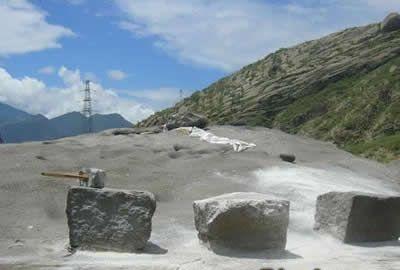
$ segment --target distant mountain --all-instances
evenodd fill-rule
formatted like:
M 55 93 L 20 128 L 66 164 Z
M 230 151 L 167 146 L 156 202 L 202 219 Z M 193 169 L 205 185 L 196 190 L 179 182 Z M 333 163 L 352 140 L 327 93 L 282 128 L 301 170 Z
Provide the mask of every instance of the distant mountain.
M 14 123 L 26 120 L 32 117 L 32 115 L 25 112 L 17 109 L 6 104 L 0 102 L 0 126 L 2 126 L 8 124 Z
M 71 112 L 58 117 L 54 118 L 49 121 L 54 128 L 61 132 L 63 137 L 74 136 L 84 133 L 87 128 L 88 119 L 78 112 Z M 93 132 L 99 132 L 107 129 L 128 127 L 132 127 L 133 124 L 124 119 L 121 115 L 117 114 L 107 114 L 109 115 L 94 114 L 91 119 L 92 120 Z
M 103 115 L 97 114 L 93 115 L 92 119 L 93 123 L 93 128 L 94 132 L 98 132 L 101 131 L 108 129 L 124 127 L 131 127 L 134 125 L 125 119 L 119 114 L 114 113 L 114 114 Z
M 250 65 L 220 80 L 169 108 L 154 114 L 137 125 L 144 127 L 164 124 L 175 112 L 186 111 L 202 113 L 208 117 L 211 124 L 225 124 L 263 126 L 280 129 L 289 133 L 305 135 L 327 141 L 333 141 L 339 146 L 355 154 L 383 161 L 396 160 L 400 159 L 400 14 L 391 14 L 381 23 L 347 29 L 316 40 L 309 41 L 287 49 L 281 49 Z
M 59 132 L 53 127 L 48 119 L 41 115 L 37 115 L 39 116 L 34 116 L 28 119 L 23 121 L 2 126 L 0 126 L 0 133 L 5 143 L 19 143 L 21 142 L 32 141 L 49 140 L 63 137 L 61 132 Z
M 32 141 L 38 141 L 49 140 L 79 135 L 84 133 L 88 130 L 87 127 L 88 119 L 78 112 L 73 112 L 51 119 L 49 119 L 42 115 L 37 115 L 35 116 L 19 111 L 19 115 L 22 120 L 18 121 L 16 116 L 14 117 L 12 122 L 8 124 L 0 125 L 0 133 L 3 139 L 7 143 L 18 143 Z M 107 129 L 116 128 L 132 127 L 134 125 L 118 114 L 103 115 L 97 114 L 92 116 L 93 132 L 99 132 Z M 4 116 L 4 123 L 8 122 Z M 13 109 L 17 112 L 19 110 Z

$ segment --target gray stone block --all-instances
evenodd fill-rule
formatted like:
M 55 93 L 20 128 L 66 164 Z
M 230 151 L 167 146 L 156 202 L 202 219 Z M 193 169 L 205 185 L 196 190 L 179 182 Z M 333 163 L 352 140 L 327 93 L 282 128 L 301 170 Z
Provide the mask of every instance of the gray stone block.
M 100 189 L 81 187 L 72 187 L 68 192 L 66 213 L 68 221 L 70 242 L 71 248 L 123 251 L 132 252 L 143 249 L 151 235 L 152 223 L 152 217 L 156 208 L 156 203 L 154 195 L 148 192 L 119 190 L 111 189 Z
M 195 201 L 193 205 L 195 218 L 195 224 L 200 239 L 206 243 L 215 244 L 231 248 L 246 249 L 271 249 L 284 250 L 286 245 L 287 229 L 289 221 L 289 201 L 282 201 L 272 200 L 263 194 L 253 193 L 233 193 L 198 201 Z
M 371 194 L 355 192 L 331 192 L 319 196 L 317 200 L 314 229 L 319 231 L 328 233 L 347 243 L 387 241 L 398 240 L 400 236 L 400 197 L 388 197 Z

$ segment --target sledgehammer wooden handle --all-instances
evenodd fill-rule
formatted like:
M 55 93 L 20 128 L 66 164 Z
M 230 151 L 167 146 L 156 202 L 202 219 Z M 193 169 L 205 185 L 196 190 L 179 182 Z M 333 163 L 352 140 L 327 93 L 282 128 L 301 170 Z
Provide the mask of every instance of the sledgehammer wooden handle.
M 84 173 L 85 174 L 64 173 L 58 172 L 42 172 L 41 175 L 44 176 L 55 177 L 68 178 L 72 178 L 77 179 L 84 180 L 88 181 L 89 180 L 89 176 L 88 175 Z

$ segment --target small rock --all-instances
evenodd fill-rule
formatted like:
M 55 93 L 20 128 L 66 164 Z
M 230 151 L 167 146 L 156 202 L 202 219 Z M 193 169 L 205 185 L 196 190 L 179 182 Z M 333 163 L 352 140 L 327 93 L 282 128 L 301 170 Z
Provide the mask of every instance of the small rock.
M 154 195 L 148 192 L 119 190 L 111 189 L 98 189 L 82 187 L 72 187 L 68 192 L 66 213 L 68 221 L 70 241 L 70 246 L 74 249 L 78 248 L 83 249 L 108 250 L 133 252 L 144 249 L 151 234 L 152 224 L 152 217 L 156 208 L 156 203 Z
M 381 24 L 381 30 L 384 32 L 390 32 L 398 30 L 400 30 L 400 14 L 396 13 L 392 13 L 388 15 Z
M 104 134 L 117 136 L 119 135 L 123 135 L 136 134 L 136 129 L 134 128 L 117 128 L 119 129 L 114 129 L 110 131 L 104 131 Z
M 317 200 L 314 229 L 331 234 L 346 243 L 386 241 L 398 240 L 400 236 L 400 216 L 399 212 L 400 206 L 400 197 L 388 197 L 371 194 L 352 192 L 331 192 L 319 196 Z
M 174 152 L 169 152 L 168 155 L 169 158 L 174 159 L 180 158 L 182 155 L 183 154 L 176 151 Z
M 8 246 L 8 249 L 19 248 L 24 247 L 25 245 L 25 241 L 17 239 L 17 240 L 14 241 L 14 243 Z
M 43 141 L 42 144 L 46 145 L 55 144 L 58 142 L 54 141 Z
M 186 113 L 178 113 L 171 116 L 168 120 L 166 124 L 166 128 L 169 130 L 175 129 L 181 127 L 191 127 L 204 128 L 207 126 L 208 122 L 207 118 L 201 114 L 197 114 L 189 112 L 184 112 Z
M 190 148 L 190 147 L 184 145 L 178 144 L 174 144 L 173 147 L 174 151 L 179 152 L 177 151 L 186 150 Z
M 195 218 L 195 225 L 200 239 L 206 243 L 222 245 L 230 248 L 249 249 L 274 249 L 281 250 L 285 249 L 286 243 L 287 228 L 289 221 L 289 201 L 282 201 L 272 200 L 263 194 L 253 193 L 233 193 L 198 201 L 195 201 L 193 205 Z
M 173 148 L 175 151 L 180 151 L 182 148 L 180 145 L 175 144 L 174 143 Z
M 294 162 L 296 158 L 295 155 L 291 154 L 280 154 L 281 161 L 282 159 L 283 161 L 292 163 Z
M 155 134 L 162 133 L 163 131 L 162 127 L 156 126 L 152 126 L 154 127 L 138 128 L 140 127 L 134 128 L 126 128 L 114 129 L 110 131 L 106 131 L 102 134 L 107 135 L 112 135 L 116 136 L 121 135 L 127 135 L 134 134 L 138 135 L 143 134 Z

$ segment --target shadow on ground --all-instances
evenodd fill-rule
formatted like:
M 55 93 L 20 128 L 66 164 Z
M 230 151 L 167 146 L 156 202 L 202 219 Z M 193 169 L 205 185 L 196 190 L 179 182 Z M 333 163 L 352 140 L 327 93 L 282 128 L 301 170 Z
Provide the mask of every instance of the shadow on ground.
M 137 253 L 141 254 L 141 253 L 145 254 L 160 255 L 166 254 L 168 251 L 168 250 L 161 247 L 156 244 L 155 244 L 150 241 L 149 241 L 146 246 L 144 250 L 142 251 L 138 251 Z
M 286 250 L 257 250 L 239 249 L 235 249 L 219 245 L 220 244 L 210 243 L 209 247 L 212 251 L 218 255 L 222 256 L 229 257 L 248 259 L 266 259 L 271 260 L 294 259 L 301 259 L 302 257 L 296 254 L 290 252 Z
M 400 241 L 398 240 L 396 241 L 390 241 L 378 242 L 360 243 L 351 243 L 352 246 L 363 247 L 369 248 L 384 247 L 400 247 Z

